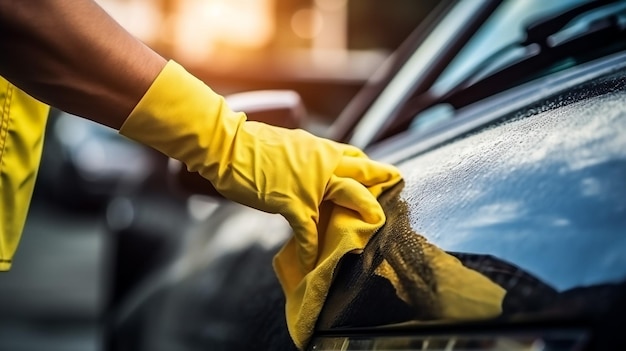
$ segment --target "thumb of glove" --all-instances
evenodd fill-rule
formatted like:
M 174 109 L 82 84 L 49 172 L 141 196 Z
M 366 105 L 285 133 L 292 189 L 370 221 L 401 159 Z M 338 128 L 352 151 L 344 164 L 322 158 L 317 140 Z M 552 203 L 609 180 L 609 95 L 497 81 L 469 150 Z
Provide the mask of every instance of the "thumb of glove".
M 292 218 L 288 215 L 284 215 L 287 220 L 290 224 L 294 232 L 294 237 L 296 244 L 296 251 L 299 265 L 302 272 L 307 273 L 314 268 L 318 257 L 318 230 L 316 220 L 316 218 L 307 216 L 306 218 Z

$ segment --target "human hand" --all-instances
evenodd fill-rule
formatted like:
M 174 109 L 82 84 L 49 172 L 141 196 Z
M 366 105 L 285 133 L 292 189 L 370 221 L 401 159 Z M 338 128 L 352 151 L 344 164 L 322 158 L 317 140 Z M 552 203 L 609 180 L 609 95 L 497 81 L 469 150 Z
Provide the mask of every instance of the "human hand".
M 379 194 L 382 187 L 391 186 L 401 179 L 395 167 L 372 161 L 358 148 L 317 137 L 303 130 L 291 130 L 246 120 L 245 114 L 231 111 L 223 98 L 171 60 L 161 72 L 126 120 L 120 133 L 154 148 L 186 164 L 189 170 L 198 172 L 212 183 L 219 192 L 227 198 L 263 211 L 282 214 L 293 228 L 298 245 L 298 256 L 303 272 L 310 271 L 317 258 L 319 207 L 325 200 L 355 212 L 357 218 L 367 223 L 383 224 L 384 213 L 373 194 Z
M 297 246 L 299 263 L 305 272 L 313 268 L 318 255 L 317 228 L 319 217 L 319 208 L 324 200 L 354 211 L 356 219 L 372 224 L 384 222 L 384 213 L 376 198 L 368 188 L 392 184 L 400 180 L 400 175 L 395 167 L 370 160 L 359 148 L 317 137 L 303 130 L 291 130 L 254 122 L 241 121 L 228 156 L 215 174 L 207 174 L 207 178 L 211 179 L 217 190 L 227 198 L 264 211 L 283 215 L 293 228 Z

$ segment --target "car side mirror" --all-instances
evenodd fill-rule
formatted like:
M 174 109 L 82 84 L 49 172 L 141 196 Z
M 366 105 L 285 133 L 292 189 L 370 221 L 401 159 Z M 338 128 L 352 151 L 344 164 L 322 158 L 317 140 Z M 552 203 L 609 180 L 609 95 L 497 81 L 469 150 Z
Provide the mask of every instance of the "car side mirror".
M 307 113 L 299 93 L 291 90 L 261 90 L 232 94 L 225 97 L 227 103 L 232 110 L 246 113 L 248 120 L 261 122 L 290 129 L 301 128 Z M 192 195 L 202 195 L 216 197 L 222 197 L 215 189 L 211 183 L 196 172 L 189 172 L 181 162 L 170 158 L 168 164 L 168 179 L 174 190 L 187 196 Z

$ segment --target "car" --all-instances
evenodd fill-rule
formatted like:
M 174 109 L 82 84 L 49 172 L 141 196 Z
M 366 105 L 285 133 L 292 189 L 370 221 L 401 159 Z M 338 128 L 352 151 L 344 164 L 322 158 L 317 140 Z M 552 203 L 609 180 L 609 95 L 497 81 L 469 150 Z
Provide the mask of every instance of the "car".
M 152 177 L 152 170 L 167 163 L 167 159 L 153 150 L 121 136 L 113 129 L 53 108 L 49 115 L 45 136 L 45 146 L 42 156 L 37 188 L 50 198 L 56 204 L 72 210 L 100 211 L 116 193 L 131 192 Z
M 361 253 L 345 254 L 336 270 L 306 350 L 597 350 L 626 348 L 623 326 L 626 321 L 626 19 L 626 3 L 622 1 L 444 1 L 407 40 L 346 108 L 326 135 L 361 147 L 374 159 L 396 164 L 405 180 L 379 197 L 388 220 Z M 285 299 L 270 262 L 291 233 L 284 219 L 233 203 L 212 199 L 205 202 L 206 214 L 187 234 L 175 259 L 145 278 L 109 316 L 105 344 L 112 350 L 297 350 L 287 331 L 284 309 Z

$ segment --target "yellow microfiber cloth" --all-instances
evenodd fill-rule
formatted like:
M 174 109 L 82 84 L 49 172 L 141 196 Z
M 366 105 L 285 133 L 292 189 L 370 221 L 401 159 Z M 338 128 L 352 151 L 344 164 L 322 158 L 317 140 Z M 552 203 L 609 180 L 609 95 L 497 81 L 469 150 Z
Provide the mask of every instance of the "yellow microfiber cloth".
M 423 236 L 413 230 L 409 218 L 409 206 L 399 195 L 404 184 L 400 184 L 387 193 L 381 203 L 383 207 L 394 209 L 387 217 L 387 225 L 379 232 L 366 249 L 368 257 L 373 252 L 379 252 L 379 260 L 369 259 L 368 266 L 375 267 L 374 273 L 387 279 L 393 286 L 397 296 L 418 312 L 414 318 L 418 320 L 459 320 L 492 318 L 501 314 L 503 301 L 506 291 L 500 286 L 476 270 L 467 267 L 456 257 L 444 251 L 430 242 Z
M 381 210 L 380 216 L 381 220 L 376 223 L 368 223 L 361 218 L 358 213 L 347 208 L 325 201 L 320 208 L 320 220 L 318 224 L 318 260 L 314 268 L 306 273 L 298 264 L 297 243 L 293 236 L 283 247 L 274 259 L 274 268 L 281 284 L 286 297 L 286 316 L 289 332 L 294 342 L 299 349 L 303 349 L 311 335 L 332 281 L 332 275 L 339 261 L 345 254 L 363 249 L 371 237 L 385 223 L 385 217 Z M 400 176 L 367 188 L 376 198 L 387 189 L 399 182 L 401 178 Z
M 414 320 L 458 320 L 497 317 L 501 312 L 505 290 L 480 273 L 465 266 L 455 257 L 440 249 L 412 230 L 408 221 L 408 209 L 405 202 L 399 199 L 399 193 L 403 186 L 399 185 L 385 195 L 384 207 L 395 210 L 387 218 L 388 223 L 368 245 L 368 242 L 383 223 L 371 224 L 363 223 L 354 212 L 332 204 L 324 204 L 320 214 L 319 235 L 319 259 L 314 269 L 305 273 L 299 270 L 294 239 L 289 240 L 274 259 L 274 266 L 286 296 L 286 317 L 290 335 L 299 349 L 303 349 L 310 338 L 332 282 L 336 267 L 343 256 L 350 252 L 360 252 L 365 249 L 369 257 L 365 266 L 375 267 L 374 274 L 389 280 L 395 290 L 397 296 L 418 312 Z M 377 197 L 394 182 L 369 189 Z M 371 252 L 381 252 L 380 261 L 372 260 Z
M 502 311 L 502 302 L 506 292 L 505 290 L 478 272 L 466 267 L 455 257 L 429 243 L 424 242 L 423 252 L 425 260 L 430 262 L 429 266 L 434 279 L 437 283 L 433 292 L 432 305 L 428 306 L 433 308 L 431 318 L 442 320 L 460 320 L 489 318 L 498 316 Z M 406 284 L 402 284 L 398 275 L 386 259 L 377 268 L 375 273 L 389 280 L 394 287 L 399 298 L 415 308 L 416 302 Z

